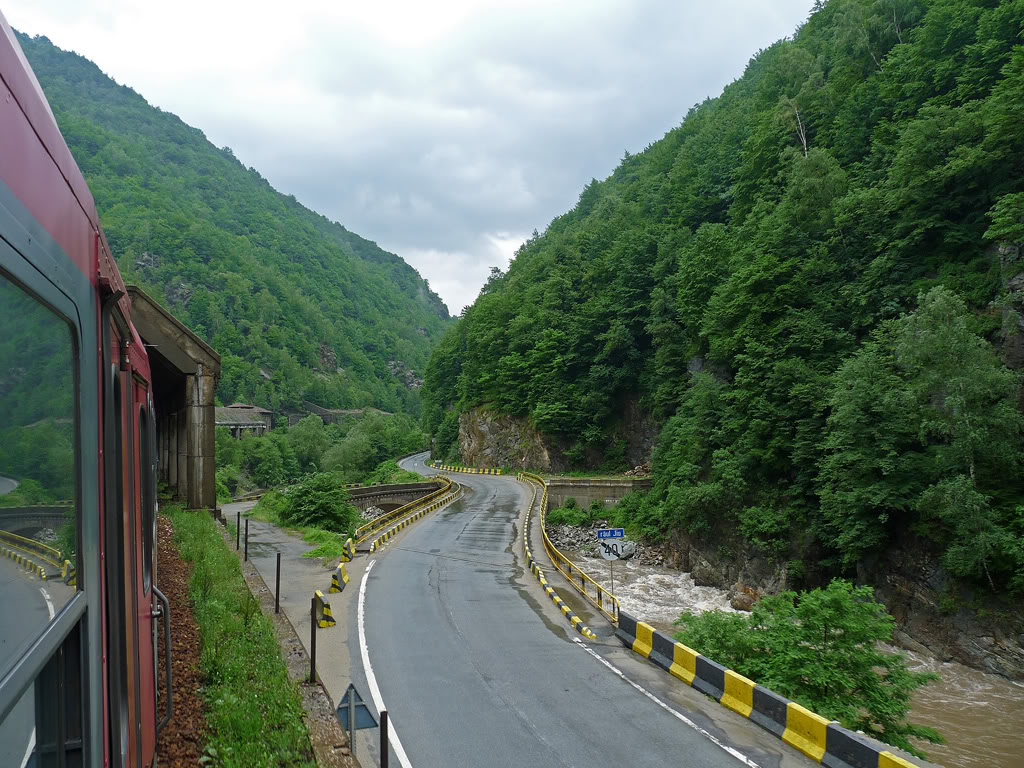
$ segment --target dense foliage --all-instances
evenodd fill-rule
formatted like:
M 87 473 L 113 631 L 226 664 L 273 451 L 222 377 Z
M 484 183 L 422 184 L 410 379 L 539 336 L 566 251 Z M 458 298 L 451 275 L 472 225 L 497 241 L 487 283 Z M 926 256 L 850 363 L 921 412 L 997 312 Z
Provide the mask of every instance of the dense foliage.
M 387 410 L 419 413 L 419 394 L 391 372 L 423 372 L 431 345 L 447 324 L 448 311 L 422 278 L 399 258 L 274 190 L 255 169 L 243 167 L 228 148 L 216 149 L 199 130 L 154 107 L 128 87 L 117 84 L 86 59 L 53 46 L 45 37 L 17 37 L 43 88 L 68 145 L 92 190 L 107 238 L 126 282 L 139 284 L 221 353 L 223 370 L 217 397 L 224 403 L 244 400 L 278 411 L 299 408 L 303 399 L 328 407 L 352 408 L 373 405 Z
M 217 498 L 223 502 L 245 490 L 277 487 L 293 483 L 305 474 L 323 470 L 331 472 L 337 483 L 392 482 L 382 477 L 405 477 L 390 458 L 423 449 L 426 438 L 409 417 L 401 414 L 368 413 L 360 418 L 326 426 L 318 415 L 307 416 L 290 428 L 277 428 L 262 436 L 247 436 L 240 440 L 233 439 L 228 428 L 221 427 L 216 430 Z
M 634 402 L 662 424 L 653 458 L 654 488 L 647 501 L 630 505 L 636 527 L 655 535 L 679 528 L 701 536 L 732 530 L 768 552 L 846 570 L 865 553 L 913 536 L 933 547 L 953 572 L 993 589 L 1024 588 L 1024 489 L 1021 478 L 1021 422 L 1015 406 L 1021 380 L 1003 362 L 1020 368 L 1024 270 L 1018 258 L 1024 233 L 1024 2 L 985 0 L 827 0 L 793 36 L 757 53 L 740 79 L 689 112 L 681 125 L 582 191 L 577 206 L 523 244 L 506 274 L 496 270 L 475 302 L 439 343 L 427 368 L 423 419 L 443 455 L 457 450 L 458 414 L 479 405 L 531 421 L 575 466 L 622 463 L 621 421 Z
M 697 615 L 683 614 L 676 623 L 683 628 L 676 639 L 753 680 L 850 729 L 857 730 L 923 757 L 923 753 L 910 741 L 911 737 L 941 744 L 943 738 L 934 729 L 906 722 L 913 690 L 936 678 L 935 674 L 910 671 L 905 655 L 881 651 L 878 644 L 892 642 L 894 620 L 876 600 L 870 587 L 855 587 L 838 579 L 825 588 L 801 593 L 787 592 L 761 599 L 749 614 L 712 611 Z

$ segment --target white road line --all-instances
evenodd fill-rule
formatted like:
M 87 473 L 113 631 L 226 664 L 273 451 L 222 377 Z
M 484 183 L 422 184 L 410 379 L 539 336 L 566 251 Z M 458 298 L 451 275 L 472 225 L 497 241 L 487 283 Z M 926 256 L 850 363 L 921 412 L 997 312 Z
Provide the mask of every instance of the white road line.
M 42 587 L 38 587 L 43 596 L 46 603 L 49 615 L 49 619 L 53 620 L 55 616 L 55 609 L 52 601 L 47 591 Z
M 723 743 L 713 735 L 658 698 L 634 681 L 626 677 L 624 673 L 576 637 L 572 640 L 579 645 L 591 655 L 622 679 L 675 717 L 707 738 L 715 744 L 750 768 L 760 768 L 760 766 L 737 750 Z
M 386 709 L 369 659 L 368 645 L 365 634 L 364 608 L 367 579 L 372 568 L 377 561 L 374 559 L 369 562 L 361 580 L 358 602 L 357 619 L 360 650 L 364 671 L 370 691 L 371 696 L 378 712 Z M 393 722 L 389 716 L 388 739 L 402 768 L 411 768 L 411 763 L 401 743 Z
M 36 729 L 33 727 L 24 757 L 21 766 L 24 768 L 28 765 L 30 759 L 36 743 Z

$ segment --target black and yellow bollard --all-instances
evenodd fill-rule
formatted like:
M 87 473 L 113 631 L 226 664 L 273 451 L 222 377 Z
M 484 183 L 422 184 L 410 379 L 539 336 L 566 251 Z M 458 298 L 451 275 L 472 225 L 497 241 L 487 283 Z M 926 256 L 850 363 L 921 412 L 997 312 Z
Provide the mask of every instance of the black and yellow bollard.
M 344 563 L 340 563 L 332 574 L 332 582 L 328 593 L 339 593 L 343 591 L 349 580 L 349 578 Z
M 323 593 L 318 589 L 315 594 L 320 607 L 321 614 L 317 625 L 321 628 L 326 628 L 335 626 L 337 622 L 333 617 L 330 606 L 324 597 Z

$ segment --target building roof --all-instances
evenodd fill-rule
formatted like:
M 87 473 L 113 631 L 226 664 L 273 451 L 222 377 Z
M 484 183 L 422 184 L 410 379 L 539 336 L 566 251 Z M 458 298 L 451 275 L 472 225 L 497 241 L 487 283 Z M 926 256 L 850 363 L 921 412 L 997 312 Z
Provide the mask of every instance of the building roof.
M 235 403 L 224 407 L 232 409 L 247 409 L 256 411 L 262 413 L 271 414 L 272 411 L 252 405 L 248 404 L 240 403 Z
M 269 426 L 263 414 L 263 409 L 247 407 L 243 408 L 229 407 L 215 407 L 215 425 L 220 426 Z

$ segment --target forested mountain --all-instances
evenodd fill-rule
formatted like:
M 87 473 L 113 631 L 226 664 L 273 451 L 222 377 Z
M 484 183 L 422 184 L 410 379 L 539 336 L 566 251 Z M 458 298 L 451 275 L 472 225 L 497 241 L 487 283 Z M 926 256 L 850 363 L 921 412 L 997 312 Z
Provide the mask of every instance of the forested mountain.
M 217 398 L 226 403 L 243 399 L 278 411 L 297 408 L 304 398 L 324 407 L 375 407 L 419 413 L 419 393 L 406 384 L 422 374 L 431 348 L 448 323 L 448 310 L 417 272 L 396 256 L 274 190 L 255 169 L 243 167 L 228 148 L 216 149 L 199 130 L 148 104 L 141 95 L 107 77 L 89 60 L 53 46 L 46 38 L 18 35 L 19 41 L 44 90 L 64 136 L 93 193 L 107 238 L 127 283 L 138 283 L 222 353 L 223 372 Z
M 574 465 L 622 464 L 623 444 L 613 439 L 627 403 L 637 401 L 661 428 L 653 456 L 654 489 L 628 512 L 637 529 L 659 536 L 675 530 L 702 537 L 728 530 L 765 552 L 841 571 L 894 543 L 923 539 L 951 573 L 989 588 L 1024 590 L 1024 508 L 1019 369 L 1024 363 L 1024 266 L 1019 259 L 1024 223 L 1024 2 L 988 0 L 831 0 L 818 3 L 794 36 L 757 53 L 740 79 L 688 112 L 681 125 L 582 190 L 577 206 L 523 244 L 505 275 L 497 272 L 430 358 L 424 397 L 425 422 L 446 455 L 457 451 L 458 415 L 478 406 L 532 423 Z

